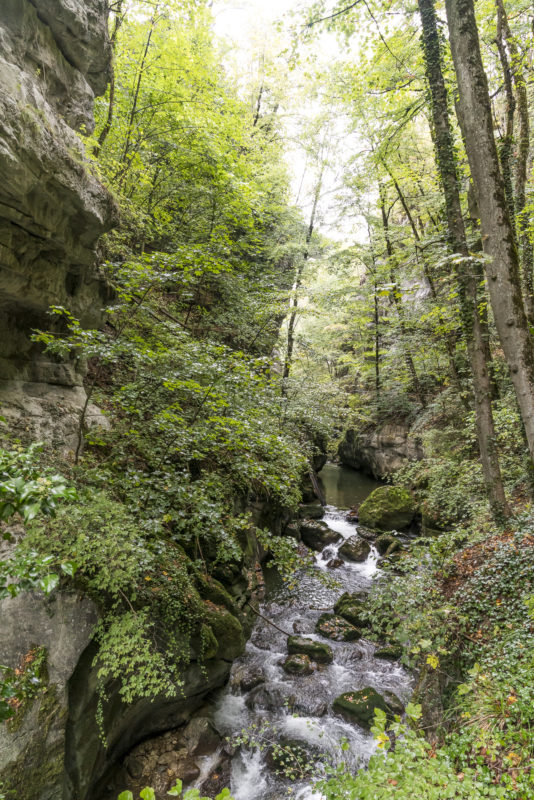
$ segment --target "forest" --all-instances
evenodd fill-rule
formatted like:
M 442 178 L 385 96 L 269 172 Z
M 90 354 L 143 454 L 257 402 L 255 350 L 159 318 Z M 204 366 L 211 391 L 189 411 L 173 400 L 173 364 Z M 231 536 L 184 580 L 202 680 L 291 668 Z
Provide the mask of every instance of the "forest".
M 529 0 L 248 0 L 3 0 L 0 9 L 0 562 L 0 800 L 375 800 L 533 800 L 534 788 L 534 10 Z

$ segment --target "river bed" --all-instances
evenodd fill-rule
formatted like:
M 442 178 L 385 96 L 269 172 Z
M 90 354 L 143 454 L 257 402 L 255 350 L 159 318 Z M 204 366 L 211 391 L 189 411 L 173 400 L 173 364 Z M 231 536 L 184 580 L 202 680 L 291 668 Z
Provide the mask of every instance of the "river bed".
M 342 592 L 368 592 L 381 573 L 377 566 L 378 554 L 373 547 L 364 563 L 345 562 L 332 571 L 326 565 L 346 539 L 358 532 L 358 525 L 347 519 L 348 508 L 362 502 L 378 483 L 356 471 L 328 464 L 321 474 L 328 504 L 323 518 L 327 525 L 343 537 L 340 541 L 315 554 L 315 574 L 327 573 L 339 582 L 336 588 L 326 586 L 312 574 L 300 574 L 294 587 L 285 587 L 274 575 L 267 576 L 268 593 L 260 611 L 269 620 L 288 634 L 298 633 L 329 644 L 334 652 L 333 664 L 319 665 L 311 675 L 297 677 L 286 674 L 281 666 L 287 655 L 287 635 L 259 617 L 243 656 L 234 663 L 230 682 L 217 699 L 214 711 L 214 721 L 220 732 L 231 739 L 243 730 L 264 731 L 260 736 L 265 745 L 264 749 L 240 747 L 231 762 L 231 791 L 236 800 L 280 800 L 291 791 L 291 796 L 306 800 L 318 798 L 309 780 L 296 778 L 292 780 L 276 775 L 269 761 L 269 743 L 294 741 L 312 755 L 315 766 L 345 762 L 352 771 L 365 765 L 376 747 L 372 735 L 358 726 L 345 721 L 332 712 L 332 702 L 341 693 L 370 686 L 381 692 L 391 690 L 405 703 L 409 700 L 412 688 L 411 676 L 397 663 L 374 658 L 375 645 L 363 639 L 353 642 L 336 642 L 315 633 L 315 624 L 323 612 L 330 611 Z M 256 675 L 260 683 L 248 691 L 239 688 L 239 675 Z M 341 740 L 347 741 L 348 749 L 342 751 Z

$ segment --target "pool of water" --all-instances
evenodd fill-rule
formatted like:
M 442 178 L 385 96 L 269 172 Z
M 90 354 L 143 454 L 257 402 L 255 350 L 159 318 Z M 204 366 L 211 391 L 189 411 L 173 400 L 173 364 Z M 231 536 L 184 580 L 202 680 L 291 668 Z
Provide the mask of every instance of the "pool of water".
M 361 472 L 348 467 L 338 466 L 332 463 L 327 463 L 320 474 L 320 481 L 324 489 L 326 497 L 328 503 L 340 509 L 349 509 L 363 502 L 370 493 L 383 483 L 377 481 Z

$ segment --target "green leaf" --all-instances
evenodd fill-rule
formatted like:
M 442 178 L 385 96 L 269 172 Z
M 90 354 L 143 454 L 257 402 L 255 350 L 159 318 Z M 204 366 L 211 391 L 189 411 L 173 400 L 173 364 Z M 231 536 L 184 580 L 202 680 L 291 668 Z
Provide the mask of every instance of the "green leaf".
M 154 789 L 153 789 L 149 787 L 145 787 L 140 793 L 141 800 L 156 800 Z
M 167 793 L 168 795 L 173 796 L 179 796 L 182 792 L 182 785 L 183 787 L 182 781 L 178 779 L 175 784 Z
M 49 594 L 55 589 L 59 582 L 59 576 L 54 573 L 50 573 L 39 581 L 39 587 L 46 593 L 44 594 Z
M 131 791 L 127 790 L 120 793 L 118 797 L 118 800 L 134 800 L 133 795 Z

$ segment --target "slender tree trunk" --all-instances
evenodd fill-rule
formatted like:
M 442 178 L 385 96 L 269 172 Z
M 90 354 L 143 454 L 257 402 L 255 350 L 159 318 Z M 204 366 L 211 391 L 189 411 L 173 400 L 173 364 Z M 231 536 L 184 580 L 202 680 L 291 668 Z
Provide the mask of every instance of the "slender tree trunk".
M 523 305 L 519 273 L 519 260 L 510 219 L 494 136 L 488 85 L 482 61 L 473 0 L 446 0 L 446 6 L 453 60 L 458 82 L 460 107 L 464 123 L 467 153 L 480 212 L 484 251 L 490 257 L 486 263 L 486 273 L 491 303 L 498 334 L 515 389 L 526 433 L 531 459 L 534 459 L 534 347 Z
M 473 379 L 478 442 L 486 489 L 491 509 L 495 518 L 502 519 L 510 514 L 505 495 L 496 443 L 496 438 L 491 399 L 492 392 L 491 379 L 486 358 L 484 335 L 479 308 L 477 275 L 470 257 L 462 212 L 453 137 L 448 108 L 448 97 L 442 69 L 442 58 L 434 4 L 434 0 L 418 0 L 423 29 L 423 39 L 426 73 L 431 93 L 431 105 L 437 161 L 445 200 L 449 245 L 452 252 L 463 256 L 456 269 L 460 292 L 460 307 Z
M 302 259 L 297 269 L 290 302 L 290 313 L 288 321 L 288 326 L 286 356 L 284 362 L 281 393 L 283 397 L 287 397 L 288 380 L 291 372 L 294 348 L 296 323 L 298 310 L 299 290 L 301 286 L 304 269 L 309 256 L 309 249 L 315 225 L 315 220 L 322 187 L 324 171 L 324 164 L 320 172 L 315 188 L 311 213 L 305 240 L 305 246 Z
M 462 382 L 455 361 L 455 347 L 456 343 L 454 334 L 450 333 L 445 338 L 445 342 L 452 379 L 456 386 L 460 397 L 463 399 Z M 406 199 L 397 181 L 385 162 L 383 160 L 384 167 L 390 176 L 402 206 L 408 218 L 413 233 L 416 246 L 420 243 L 421 239 L 416 227 L 414 219 Z M 423 254 L 422 259 L 423 273 L 428 284 L 433 299 L 437 301 L 437 294 L 432 276 Z M 438 320 L 441 326 L 445 328 L 445 321 L 440 313 Z
M 497 35 L 495 40 L 498 50 L 503 74 L 506 100 L 506 129 L 504 137 L 500 140 L 499 153 L 509 214 L 516 235 L 515 220 L 515 211 L 513 181 L 512 175 L 513 171 L 512 165 L 513 159 L 514 133 L 514 119 L 516 104 L 513 88 L 512 75 L 504 40 L 503 27 L 503 6 L 497 2 Z
M 152 38 L 156 25 L 156 19 L 159 7 L 158 3 L 154 9 L 150 22 L 150 26 L 137 76 L 132 105 L 128 119 L 126 137 L 122 155 L 120 161 L 124 166 L 129 152 L 134 123 L 137 112 L 137 107 L 141 85 Z M 119 189 L 121 188 L 127 171 L 127 165 L 122 167 L 122 173 L 119 171 L 120 176 L 118 184 Z
M 526 203 L 526 188 L 530 147 L 530 127 L 527 85 L 524 73 L 521 67 L 521 56 L 516 42 L 511 32 L 505 7 L 504 0 L 496 0 L 499 22 L 511 56 L 511 75 L 516 91 L 515 103 L 518 115 L 519 126 L 515 162 L 515 212 L 521 249 L 522 273 L 523 290 L 526 314 L 530 325 L 534 326 L 534 250 L 528 230 L 528 214 L 525 209 Z
M 408 337 L 404 314 L 404 309 L 401 298 L 399 294 L 399 288 L 394 266 L 394 251 L 391 239 L 389 227 L 389 218 L 386 209 L 386 203 L 383 185 L 379 183 L 379 190 L 381 214 L 390 274 L 390 278 L 392 285 L 391 295 L 398 315 L 402 341 L 403 345 L 404 357 L 408 371 L 411 377 L 413 387 L 416 395 L 423 408 L 426 404 L 426 399 L 420 383 L 411 351 L 408 342 Z
M 98 138 L 97 144 L 93 150 L 94 157 L 98 158 L 105 141 L 111 129 L 114 115 L 115 91 L 115 70 L 114 59 L 119 30 L 122 25 L 124 17 L 122 15 L 124 0 L 119 0 L 116 8 L 113 29 L 110 39 L 113 57 L 111 69 L 108 108 L 108 112 L 106 122 Z

